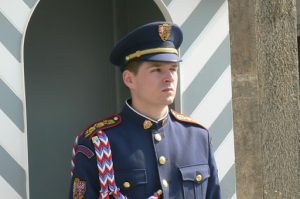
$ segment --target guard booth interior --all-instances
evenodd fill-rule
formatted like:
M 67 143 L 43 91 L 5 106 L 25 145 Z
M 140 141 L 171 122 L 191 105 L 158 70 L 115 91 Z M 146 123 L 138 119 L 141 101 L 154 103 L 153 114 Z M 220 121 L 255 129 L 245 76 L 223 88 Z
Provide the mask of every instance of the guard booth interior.
M 119 111 L 124 101 L 128 96 L 128 92 L 121 83 L 120 72 L 110 64 L 108 59 L 110 50 L 116 40 L 133 28 L 147 22 L 164 19 L 163 15 L 153 1 L 142 1 L 136 0 L 114 1 L 44 0 L 39 2 L 32 16 L 27 28 L 24 47 L 24 63 L 26 98 L 29 163 L 29 187 L 31 199 L 66 198 L 69 193 L 71 148 L 76 135 L 91 122 L 108 115 Z

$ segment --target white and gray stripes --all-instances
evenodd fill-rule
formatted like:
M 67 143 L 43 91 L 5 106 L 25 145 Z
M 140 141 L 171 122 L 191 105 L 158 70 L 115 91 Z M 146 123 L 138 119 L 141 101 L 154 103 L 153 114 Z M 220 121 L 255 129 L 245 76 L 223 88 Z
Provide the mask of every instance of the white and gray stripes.
M 160 7 L 165 6 L 173 21 L 182 27 L 185 39 L 181 49 L 181 53 L 184 61 L 181 66 L 180 77 L 181 86 L 180 90 L 182 111 L 193 116 L 209 129 L 212 135 L 215 154 L 219 169 L 223 194 L 224 199 L 236 198 L 235 191 L 235 177 L 231 98 L 231 88 L 230 63 L 228 9 L 227 0 L 154 0 Z M 23 41 L 27 25 L 35 6 L 39 0 L 0 0 L 0 137 L 0 189 L 1 197 L 8 199 L 29 198 L 28 187 L 28 154 L 26 124 L 26 116 L 23 59 Z
M 29 197 L 28 188 L 28 165 L 27 142 L 27 137 L 25 125 L 25 103 L 24 80 L 22 54 L 22 40 L 32 8 L 36 2 L 36 0 L 29 0 L 25 1 L 19 0 L 0 0 L 0 85 L 0 138 L 0 189 L 1 197 L 9 199 L 14 199 L 21 198 L 25 199 Z

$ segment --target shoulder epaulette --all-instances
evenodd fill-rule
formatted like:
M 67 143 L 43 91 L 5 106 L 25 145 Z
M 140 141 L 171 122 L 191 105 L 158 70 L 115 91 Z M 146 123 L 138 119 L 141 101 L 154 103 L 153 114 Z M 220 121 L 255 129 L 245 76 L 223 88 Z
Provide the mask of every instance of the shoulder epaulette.
M 187 115 L 180 113 L 176 112 L 175 110 L 171 109 L 171 112 L 175 119 L 178 119 L 176 120 L 181 121 L 187 123 L 193 124 L 198 126 L 204 129 L 206 129 L 203 125 L 199 124 L 196 120 Z
M 114 127 L 120 124 L 122 120 L 120 115 L 116 115 L 116 114 L 102 119 L 94 123 L 87 128 L 87 130 L 85 130 L 84 135 L 85 137 L 89 137 L 91 138 L 93 136 L 97 129 L 105 130 L 106 129 Z

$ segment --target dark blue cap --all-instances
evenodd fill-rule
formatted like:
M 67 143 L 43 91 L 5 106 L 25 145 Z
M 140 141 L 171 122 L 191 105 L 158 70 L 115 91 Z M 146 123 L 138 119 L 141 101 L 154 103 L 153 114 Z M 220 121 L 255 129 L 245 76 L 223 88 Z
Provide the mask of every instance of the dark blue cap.
M 150 23 L 137 28 L 128 34 L 124 37 L 116 44 L 112 50 L 110 57 L 111 63 L 118 66 L 122 69 L 130 60 L 137 59 L 144 61 L 152 61 L 175 62 L 180 62 L 181 60 L 178 50 L 181 44 L 183 39 L 183 35 L 181 29 L 177 25 L 170 22 L 162 21 Z

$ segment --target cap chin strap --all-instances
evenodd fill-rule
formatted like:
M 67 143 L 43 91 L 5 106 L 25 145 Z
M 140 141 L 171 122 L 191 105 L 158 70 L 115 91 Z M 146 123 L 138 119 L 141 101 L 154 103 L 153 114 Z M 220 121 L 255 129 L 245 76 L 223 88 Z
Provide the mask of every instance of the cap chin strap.
M 125 57 L 125 61 L 127 62 L 131 60 L 131 59 L 138 58 L 142 56 L 147 54 L 160 53 L 173 53 L 178 55 L 179 54 L 177 49 L 173 48 L 153 48 L 151 49 L 139 50 L 134 53 L 130 54 Z
M 113 166 L 112 155 L 110 144 L 108 138 L 104 132 L 100 130 L 98 130 L 97 135 L 92 138 L 92 141 L 94 145 L 97 161 L 97 166 L 99 175 L 100 187 L 100 194 L 99 199 L 109 199 L 111 194 L 115 199 L 128 199 L 128 197 L 124 196 L 120 191 L 120 190 L 117 186 L 115 180 L 114 170 Z M 162 192 L 160 189 L 151 196 L 146 199 L 158 199 L 162 196 Z

